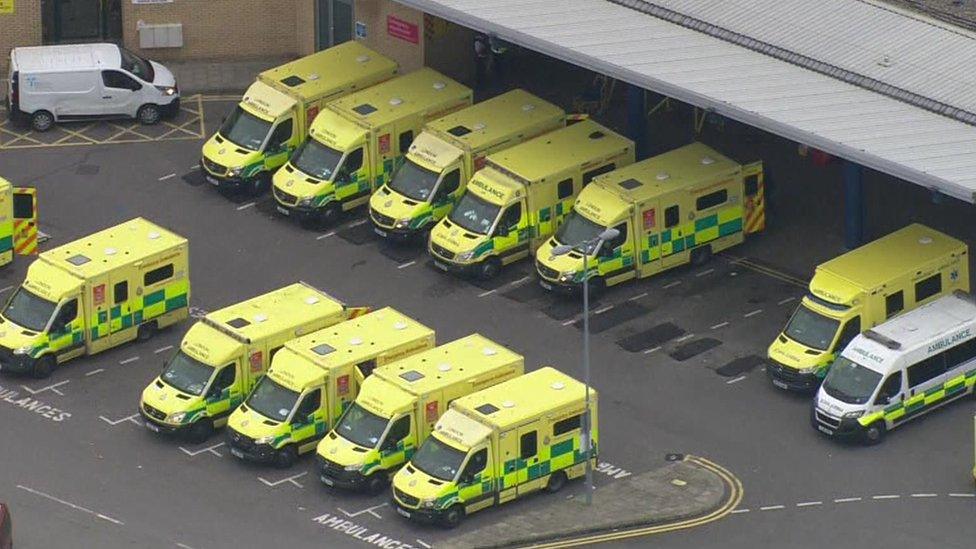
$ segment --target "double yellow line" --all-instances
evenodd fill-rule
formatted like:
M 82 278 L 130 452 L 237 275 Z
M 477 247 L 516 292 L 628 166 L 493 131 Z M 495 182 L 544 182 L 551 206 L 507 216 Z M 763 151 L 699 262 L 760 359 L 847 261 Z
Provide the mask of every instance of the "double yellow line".
M 695 464 L 718 475 L 726 484 L 728 496 L 725 502 L 717 509 L 706 515 L 691 519 L 645 527 L 640 527 L 619 531 L 583 536 L 538 544 L 526 546 L 526 549 L 550 549 L 574 547 L 582 545 L 593 544 L 651 535 L 691 528 L 719 520 L 732 512 L 740 503 L 744 493 L 741 481 L 730 472 L 712 461 L 696 456 L 686 456 L 685 461 Z

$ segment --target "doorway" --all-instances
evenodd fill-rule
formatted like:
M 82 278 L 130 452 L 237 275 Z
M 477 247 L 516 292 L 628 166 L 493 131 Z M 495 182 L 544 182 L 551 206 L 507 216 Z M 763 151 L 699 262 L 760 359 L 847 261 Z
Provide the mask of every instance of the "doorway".
M 322 50 L 347 41 L 351 40 L 353 36 L 354 18 L 353 0 L 316 0 L 317 39 L 316 48 Z
M 98 42 L 102 41 L 122 43 L 122 0 L 42 0 L 42 32 L 44 44 L 91 42 Z

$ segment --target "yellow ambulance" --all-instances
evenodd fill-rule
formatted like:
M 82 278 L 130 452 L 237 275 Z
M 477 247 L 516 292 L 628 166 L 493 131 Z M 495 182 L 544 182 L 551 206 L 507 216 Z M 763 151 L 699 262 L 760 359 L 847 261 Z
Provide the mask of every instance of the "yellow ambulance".
M 402 164 L 404 154 L 425 123 L 472 104 L 472 90 L 431 69 L 424 68 L 329 103 L 312 124 L 309 139 L 299 147 L 286 165 L 275 173 L 273 193 L 279 213 L 296 218 L 304 224 L 333 223 L 342 212 L 364 204 L 377 187 L 388 181 L 395 168 Z
M 395 62 L 367 48 L 357 41 L 351 41 L 262 72 L 245 93 L 241 101 L 223 122 L 219 130 L 203 145 L 201 165 L 206 181 L 222 190 L 243 189 L 258 193 L 270 185 L 272 173 L 287 161 L 291 153 L 305 140 L 310 125 L 327 103 L 355 91 L 394 77 L 398 68 Z
M 13 261 L 14 255 L 33 255 L 37 253 L 38 238 L 36 189 L 23 187 L 13 187 L 9 181 L 0 176 L 0 267 L 8 264 Z
M 545 240 L 550 237 L 570 210 L 580 190 L 595 177 L 634 162 L 634 143 L 593 121 L 585 120 L 491 155 L 487 159 L 485 167 L 477 172 L 469 182 L 456 207 L 431 230 L 428 250 L 437 268 L 446 271 L 474 274 L 484 279 L 494 278 L 503 266 L 529 256 Z
M 968 248 L 965 243 L 920 224 L 912 224 L 822 264 L 817 267 L 809 285 L 809 293 L 803 298 L 783 330 L 768 348 L 766 370 L 771 382 L 778 388 L 799 391 L 813 391 L 817 389 L 837 355 L 854 337 L 894 316 L 957 290 L 970 291 Z
M 207 314 L 191 327 L 181 342 L 180 349 L 169 359 L 162 372 L 143 391 L 139 409 L 147 429 L 158 433 L 186 435 L 193 440 L 202 441 L 209 437 L 215 429 L 226 424 L 228 416 L 266 371 L 274 355 L 287 341 L 302 335 L 337 323 L 362 313 L 362 309 L 348 307 L 323 292 L 304 283 L 296 283 Z
M 565 125 L 566 115 L 561 109 L 520 89 L 516 89 L 427 124 L 410 146 L 405 161 L 393 175 L 392 179 L 380 188 L 370 200 L 370 218 L 378 236 L 403 241 L 416 237 L 424 237 L 434 224 L 448 214 L 459 198 L 471 176 L 483 166 L 488 155 Z
M 394 476 L 393 494 L 398 513 L 410 519 L 456 527 L 467 514 L 521 497 L 543 489 L 553 493 L 560 490 L 567 481 L 584 475 L 587 455 L 582 429 L 586 413 L 585 388 L 583 384 L 551 367 L 545 367 L 522 376 L 455 400 L 408 464 Z M 598 452 L 597 393 L 590 389 L 591 442 L 590 459 L 594 467 Z
M 135 339 L 147 340 L 157 331 L 186 318 L 190 291 L 187 240 L 145 219 L 137 218 L 42 253 L 29 267 L 25 281 L 12 295 L 0 313 L 0 370 L 28 372 L 39 378 L 48 377 L 57 365 L 78 356 L 97 353 Z
M 453 400 L 520 375 L 524 369 L 523 357 L 480 335 L 473 334 L 376 369 L 363 383 L 355 402 L 347 408 L 334 429 L 320 442 L 317 450 L 320 478 L 326 486 L 364 490 L 378 494 L 387 484 L 393 473 L 411 457 Z
M 433 347 L 435 339 L 433 330 L 391 308 L 384 308 L 292 340 L 276 355 L 266 376 L 260 380 L 245 402 L 232 413 L 228 422 L 230 451 L 235 457 L 256 462 L 270 462 L 281 468 L 292 466 L 298 455 L 314 450 L 318 442 L 335 424 L 340 415 L 354 400 L 363 381 L 374 368 Z
M 540 284 L 547 290 L 573 291 L 580 287 L 584 276 L 584 253 L 586 257 L 590 289 L 594 291 L 632 279 L 646 277 L 686 263 L 702 264 L 714 253 L 742 242 L 745 234 L 763 229 L 763 187 L 761 162 L 743 165 L 700 143 L 693 143 L 596 178 L 580 193 L 571 212 L 552 237 L 536 250 L 536 268 Z M 618 235 L 610 241 L 600 242 L 597 237 L 607 229 L 617 229 Z M 560 244 L 572 246 L 574 251 L 560 256 L 553 255 L 553 249 Z

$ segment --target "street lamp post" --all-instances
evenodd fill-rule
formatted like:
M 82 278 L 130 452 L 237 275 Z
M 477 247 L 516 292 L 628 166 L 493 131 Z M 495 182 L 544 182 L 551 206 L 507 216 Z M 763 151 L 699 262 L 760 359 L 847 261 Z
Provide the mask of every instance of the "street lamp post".
M 588 506 L 592 503 L 593 482 L 592 459 L 592 444 L 590 396 L 590 363 L 589 340 L 589 300 L 588 281 L 590 277 L 588 262 L 590 256 L 590 250 L 592 246 L 592 257 L 596 257 L 605 242 L 617 238 L 619 231 L 609 227 L 599 234 L 596 238 L 573 245 L 562 244 L 554 247 L 551 252 L 553 257 L 564 255 L 576 248 L 582 248 L 583 256 L 583 278 L 582 283 L 583 305 L 583 360 L 585 395 L 585 410 L 583 415 L 582 436 L 582 445 L 585 450 L 586 459 L 585 464 L 585 501 Z

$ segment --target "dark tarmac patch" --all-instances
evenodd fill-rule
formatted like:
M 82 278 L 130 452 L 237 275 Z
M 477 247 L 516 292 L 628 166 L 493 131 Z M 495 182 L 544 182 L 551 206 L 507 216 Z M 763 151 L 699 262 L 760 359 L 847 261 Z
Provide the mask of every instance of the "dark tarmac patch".
M 97 165 L 91 164 L 79 164 L 75 170 L 75 174 L 85 176 L 90 176 L 98 174 L 101 168 Z
M 755 354 L 743 357 L 737 358 L 715 370 L 717 374 L 727 377 L 735 377 L 750 371 L 763 363 L 763 359 Z
M 488 280 L 484 280 L 475 276 L 469 276 L 470 283 L 479 288 L 486 291 L 497 290 L 509 284 L 526 276 L 531 276 L 533 272 L 511 265 L 509 266 L 503 266 L 498 276 Z M 534 280 L 525 282 L 525 284 L 538 284 Z
M 685 330 L 669 322 L 664 323 L 658 324 L 649 329 L 621 338 L 616 341 L 617 345 L 628 352 L 639 352 L 656 347 L 659 347 L 668 341 L 686 334 Z
M 269 218 L 276 219 L 280 218 L 282 222 L 288 222 L 292 220 L 276 211 L 277 203 L 273 197 L 267 196 L 257 201 L 255 205 L 255 209 L 263 214 L 267 215 Z
M 634 319 L 641 317 L 650 311 L 650 309 L 634 302 L 626 302 L 618 305 L 607 311 L 599 314 L 592 314 L 592 311 L 597 309 L 591 309 L 591 315 L 589 325 L 590 333 L 600 333 L 614 327 Z M 574 323 L 575 328 L 582 329 L 583 325 L 582 318 Z
M 502 296 L 520 303 L 524 303 L 535 300 L 542 299 L 550 296 L 549 292 L 537 284 L 530 281 L 503 292 Z
M 372 227 L 367 221 L 366 223 L 361 223 L 355 226 L 345 228 L 337 231 L 335 235 L 350 243 L 358 246 L 375 239 Z
M 415 261 L 426 256 L 426 250 L 421 246 L 408 243 L 399 245 L 385 242 L 380 242 L 378 248 L 379 252 L 384 256 L 392 260 L 398 264 L 402 264 L 411 261 Z
M 183 175 L 181 179 L 190 186 L 195 187 L 202 185 L 206 182 L 204 175 L 202 174 L 200 170 L 195 170 L 187 173 Z
M 687 360 L 718 346 L 722 344 L 720 340 L 709 338 L 700 338 L 681 345 L 669 353 L 672 358 L 679 362 Z
M 582 312 L 582 306 L 581 297 L 577 296 L 551 295 L 549 304 L 542 308 L 542 312 L 551 318 L 558 321 L 564 321 Z M 599 307 L 598 303 L 592 303 L 591 308 L 595 305 Z

